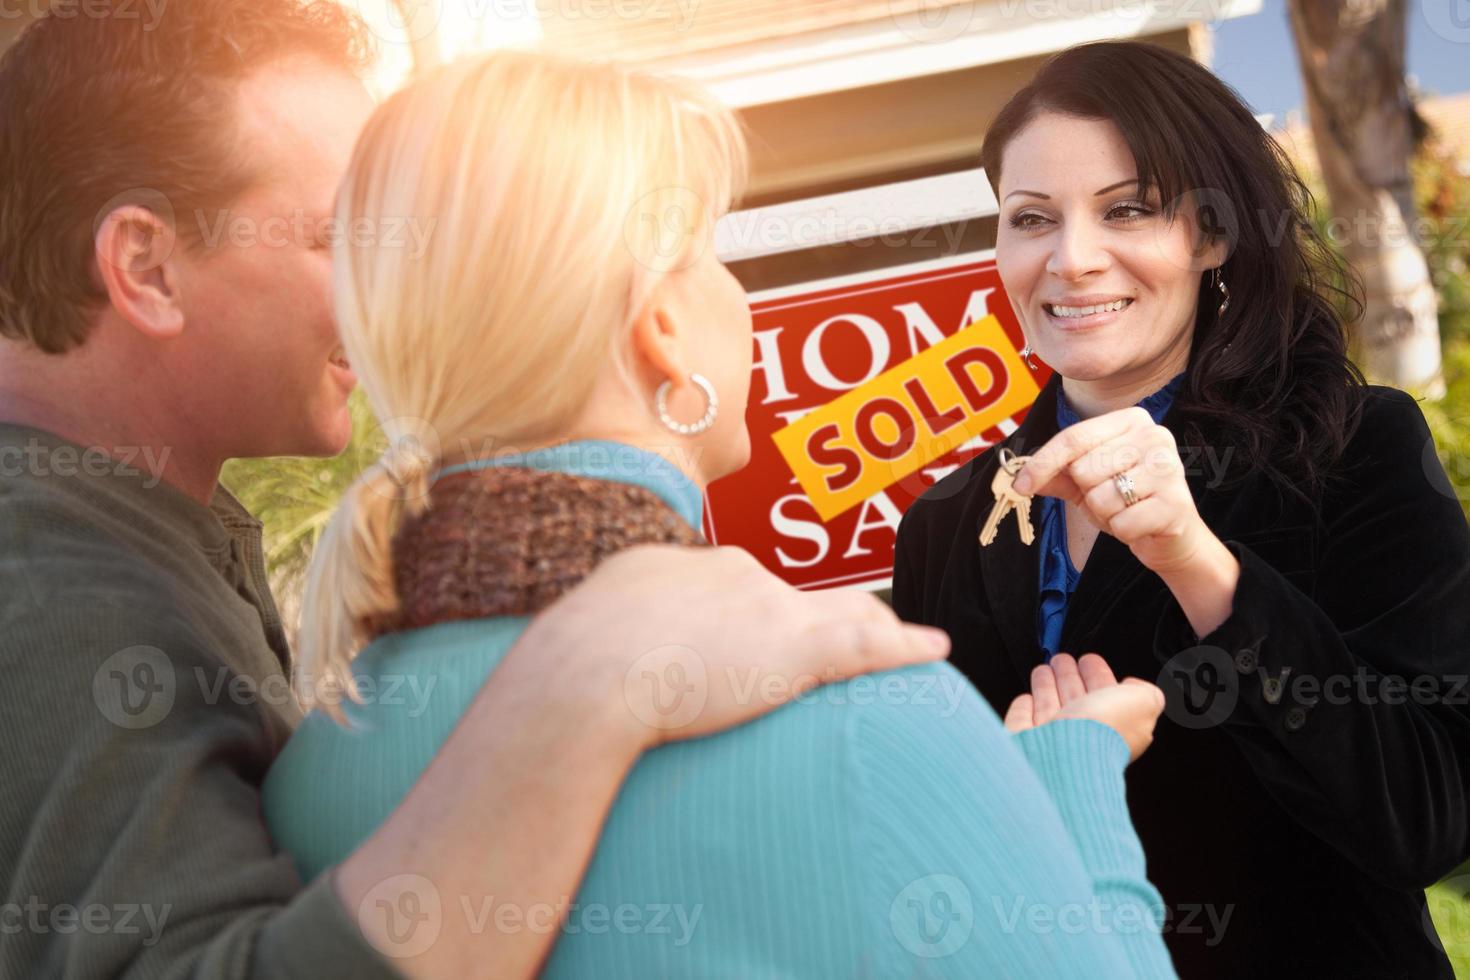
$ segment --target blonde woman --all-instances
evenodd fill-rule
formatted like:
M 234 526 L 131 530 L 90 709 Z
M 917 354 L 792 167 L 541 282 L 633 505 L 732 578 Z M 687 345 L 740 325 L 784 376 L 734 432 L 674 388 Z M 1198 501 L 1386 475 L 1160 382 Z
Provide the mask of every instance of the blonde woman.
M 336 306 L 345 349 L 394 448 L 348 494 L 314 558 L 303 623 L 301 672 L 312 689 L 333 678 L 359 695 L 311 714 L 267 778 L 266 815 L 272 833 L 310 879 L 367 839 L 413 785 L 529 619 L 617 550 L 653 542 L 698 545 L 703 487 L 746 464 L 750 449 L 743 418 L 751 368 L 751 322 L 742 289 L 709 249 L 713 222 L 741 188 L 744 143 L 731 114 L 693 87 L 623 68 L 501 52 L 450 66 L 389 99 L 365 129 L 338 198 L 343 226 L 368 230 L 411 215 L 436 222 L 422 256 L 354 236 L 336 254 Z M 966 681 L 941 662 L 821 687 L 739 729 L 652 749 L 628 773 L 575 897 L 466 895 L 427 876 L 393 883 L 379 946 L 411 968 L 443 927 L 459 928 L 557 933 L 544 973 L 552 977 L 1172 977 L 1141 852 L 1126 811 L 1121 770 L 1147 746 L 1163 697 L 1151 684 L 1117 683 L 1097 658 L 1086 658 L 1049 693 L 1017 709 L 1012 736 Z M 631 724 L 697 729 L 705 681 L 718 665 L 678 644 L 651 649 L 627 676 Z M 543 698 L 554 704 L 561 678 L 548 670 Z M 771 698 L 760 677 L 748 678 L 750 698 Z M 403 876 L 418 874 L 409 849 Z

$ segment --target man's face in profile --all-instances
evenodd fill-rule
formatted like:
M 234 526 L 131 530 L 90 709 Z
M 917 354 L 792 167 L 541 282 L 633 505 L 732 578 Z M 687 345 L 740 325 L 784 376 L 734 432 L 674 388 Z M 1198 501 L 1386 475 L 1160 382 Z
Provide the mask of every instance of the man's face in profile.
M 210 424 L 230 426 L 230 456 L 331 455 L 344 450 L 352 433 L 346 399 L 357 381 L 345 361 L 334 323 L 331 289 L 332 242 L 345 232 L 333 218 L 334 197 L 359 132 L 375 106 L 360 82 L 347 72 L 305 57 L 265 65 L 238 86 L 234 124 L 239 152 L 255 175 L 253 182 L 231 205 L 218 211 L 176 215 L 179 223 L 192 222 L 200 243 L 181 255 L 185 316 L 195 349 L 191 358 L 200 378 L 214 382 L 214 390 L 203 392 Z

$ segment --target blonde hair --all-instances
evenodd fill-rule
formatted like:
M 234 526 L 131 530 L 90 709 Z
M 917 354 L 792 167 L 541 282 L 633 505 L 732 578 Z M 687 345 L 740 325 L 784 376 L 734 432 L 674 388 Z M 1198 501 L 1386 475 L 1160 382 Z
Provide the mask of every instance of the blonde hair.
M 428 474 L 447 456 L 473 456 L 489 447 L 546 445 L 571 429 L 610 357 L 626 379 L 632 375 L 615 352 L 660 278 L 693 262 L 711 244 L 714 220 L 740 194 L 747 166 L 745 141 L 733 114 L 694 84 L 610 63 L 581 62 L 534 52 L 502 51 L 448 64 L 387 99 L 364 129 L 338 196 L 334 276 L 336 314 L 345 349 L 391 449 L 350 487 L 317 546 L 307 577 L 297 674 L 299 695 L 342 719 L 336 700 L 317 697 L 324 683 L 359 700 L 349 665 L 379 622 L 398 608 L 390 546 L 401 521 L 428 508 Z M 417 256 L 390 232 L 411 219 L 431 228 Z

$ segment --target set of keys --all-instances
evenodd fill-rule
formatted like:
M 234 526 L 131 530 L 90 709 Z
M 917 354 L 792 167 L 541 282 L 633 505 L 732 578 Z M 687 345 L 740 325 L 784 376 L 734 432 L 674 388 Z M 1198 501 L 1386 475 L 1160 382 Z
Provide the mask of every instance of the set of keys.
M 996 501 L 980 532 L 979 543 L 982 547 L 990 545 L 994 540 L 1001 522 L 1010 512 L 1015 511 L 1019 523 L 1021 542 L 1026 545 L 1033 544 L 1035 535 L 1030 518 L 1031 496 L 1018 493 L 1013 488 L 1014 480 L 1031 456 L 1016 456 L 1007 448 L 1003 447 L 999 449 L 999 464 L 992 482 L 992 488 Z

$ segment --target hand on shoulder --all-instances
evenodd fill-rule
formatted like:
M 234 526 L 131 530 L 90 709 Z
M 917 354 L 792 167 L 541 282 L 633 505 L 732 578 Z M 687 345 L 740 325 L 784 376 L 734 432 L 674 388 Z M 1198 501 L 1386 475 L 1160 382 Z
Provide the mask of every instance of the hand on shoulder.
M 848 679 L 854 675 L 944 659 L 950 646 L 943 630 L 904 623 L 874 594 L 852 590 L 802 592 L 784 583 L 742 549 L 646 545 L 623 551 L 604 562 L 575 589 L 538 616 L 508 656 L 534 657 L 543 673 L 554 658 L 555 683 L 579 684 L 598 703 L 609 701 L 643 747 L 715 733 L 756 718 L 819 684 Z

